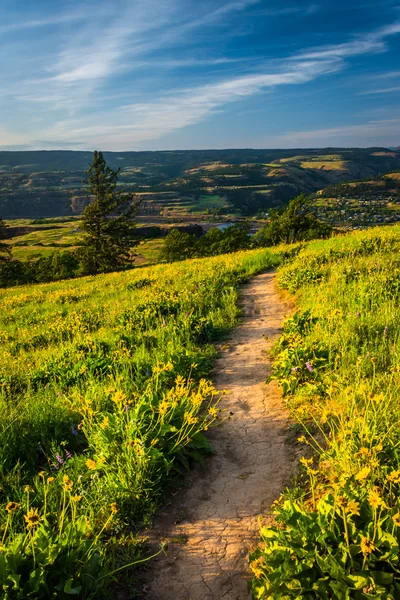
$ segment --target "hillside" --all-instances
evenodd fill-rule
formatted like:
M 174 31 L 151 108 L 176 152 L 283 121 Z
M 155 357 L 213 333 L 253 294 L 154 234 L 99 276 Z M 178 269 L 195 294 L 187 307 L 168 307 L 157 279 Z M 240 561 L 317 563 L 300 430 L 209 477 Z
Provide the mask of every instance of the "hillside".
M 230 214 L 253 215 L 281 205 L 301 192 L 312 193 L 328 185 L 370 177 L 400 168 L 400 153 L 382 148 L 356 149 L 329 149 L 265 150 L 225 150 L 103 153 L 107 163 L 114 168 L 121 168 L 119 181 L 123 188 L 136 194 L 142 199 L 141 215 L 170 217 L 188 219 L 204 214 Z M 9 152 L 0 151 L 0 214 L 5 218 L 35 218 L 80 215 L 87 202 L 83 188 L 84 172 L 92 158 L 90 152 L 66 151 Z
M 293 441 L 300 460 L 299 475 L 293 488 L 285 492 L 272 509 L 278 526 L 267 523 L 261 530 L 261 545 L 251 556 L 251 568 L 253 572 L 253 598 L 258 600 L 279 599 L 396 599 L 400 597 L 400 497 L 399 493 L 400 473 L 399 347 L 400 341 L 400 266 L 399 261 L 400 227 L 376 228 L 309 244 L 292 249 L 292 257 L 278 270 L 277 283 L 281 288 L 295 294 L 298 311 L 285 322 L 283 333 L 274 351 L 274 374 L 295 422 L 292 427 Z
M 172 558 L 150 564 L 150 581 L 161 581 L 157 593 L 172 593 L 181 582 L 196 600 L 204 597 L 204 584 L 217 572 L 209 585 L 243 590 L 249 576 L 242 564 L 258 526 L 258 515 L 269 518 L 261 530 L 262 544 L 249 556 L 254 598 L 298 598 L 313 590 L 313 598 L 397 598 L 400 591 L 400 543 L 399 372 L 400 225 L 355 232 L 326 240 L 232 254 L 61 282 L 0 291 L 1 348 L 0 387 L 1 426 L 0 519 L 3 564 L 0 574 L 1 589 L 17 600 L 13 585 L 18 581 L 20 597 L 42 598 L 46 589 L 77 590 L 76 597 L 110 597 L 114 571 L 143 558 L 142 542 L 132 531 L 149 523 L 173 482 L 212 450 L 206 433 L 217 422 L 222 426 L 213 431 L 216 453 L 206 465 L 210 486 L 188 484 L 187 490 L 202 490 L 198 499 L 191 494 L 190 515 L 177 501 L 172 515 L 174 530 Z M 300 458 L 301 471 L 291 489 L 272 505 L 280 525 L 276 528 L 269 519 L 273 473 L 275 497 L 284 486 L 273 445 L 283 454 Z M 288 319 L 273 350 L 274 378 L 282 388 L 283 404 L 274 381 L 264 389 L 265 349 L 281 331 L 281 320 L 286 309 L 275 288 L 275 281 L 296 303 L 299 310 Z M 237 324 L 239 285 L 280 262 L 277 276 L 272 272 L 257 278 L 241 291 L 245 318 L 232 342 L 223 341 L 219 362 L 213 344 Z M 200 530 L 191 539 L 191 516 L 202 506 L 209 507 Z M 130 571 L 121 598 L 135 590 L 137 573 Z M 208 378 L 214 366 L 213 383 L 234 392 L 221 399 Z M 252 406 L 254 385 L 261 397 L 261 406 Z M 290 428 L 281 412 L 283 406 L 292 412 Z M 246 438 L 240 456 L 235 447 L 243 434 Z M 218 512 L 209 498 L 221 495 Z M 377 594 L 359 594 L 360 586 Z M 203 587 L 198 587 L 197 574 L 201 573 Z
M 400 221 L 400 171 L 397 171 L 366 180 L 330 186 L 316 193 L 316 201 L 319 215 L 322 219 L 327 220 L 337 225 L 369 226 L 374 224 L 393 223 Z
M 49 588 L 52 596 L 67 597 L 72 589 L 78 598 L 110 598 L 111 570 L 136 561 L 143 550 L 134 530 L 150 521 L 157 506 L 162 502 L 171 482 L 185 474 L 190 465 L 204 457 L 212 448 L 203 434 L 219 418 L 218 395 L 207 378 L 216 352 L 211 344 L 236 324 L 239 313 L 236 303 L 239 283 L 278 262 L 268 249 L 106 275 L 55 284 L 29 286 L 0 292 L 1 357 L 0 366 L 0 437 L 0 507 L 1 556 L 0 587 L 10 600 L 48 597 Z M 18 580 L 18 596 L 12 592 Z M 66 593 L 57 596 L 56 589 Z M 40 559 L 40 572 L 35 568 Z

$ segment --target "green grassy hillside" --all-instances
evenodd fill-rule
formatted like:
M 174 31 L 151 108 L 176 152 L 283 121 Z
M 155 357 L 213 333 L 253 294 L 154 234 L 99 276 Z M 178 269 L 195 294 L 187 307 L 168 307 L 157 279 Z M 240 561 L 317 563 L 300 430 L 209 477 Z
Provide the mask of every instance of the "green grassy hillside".
M 262 528 L 262 546 L 251 556 L 251 567 L 254 573 L 253 590 L 255 599 L 295 599 L 395 599 L 400 597 L 400 563 L 399 554 L 400 532 L 400 410 L 399 406 L 400 338 L 400 226 L 379 228 L 297 247 L 297 253 L 278 270 L 279 285 L 295 295 L 298 311 L 286 322 L 283 334 L 275 348 L 274 376 L 280 384 L 295 421 L 292 431 L 297 432 L 301 471 L 296 486 L 286 491 L 275 507 L 278 526 Z
M 278 261 L 267 249 L 107 275 L 53 284 L 22 287 L 0 292 L 0 541 L 0 586 L 6 600 L 49 597 L 56 597 L 107 598 L 113 570 L 140 557 L 135 532 L 140 525 L 148 522 L 171 481 L 183 475 L 192 463 L 211 450 L 203 433 L 218 420 L 218 395 L 207 378 L 216 351 L 211 344 L 235 324 L 239 313 L 236 305 L 238 284 Z

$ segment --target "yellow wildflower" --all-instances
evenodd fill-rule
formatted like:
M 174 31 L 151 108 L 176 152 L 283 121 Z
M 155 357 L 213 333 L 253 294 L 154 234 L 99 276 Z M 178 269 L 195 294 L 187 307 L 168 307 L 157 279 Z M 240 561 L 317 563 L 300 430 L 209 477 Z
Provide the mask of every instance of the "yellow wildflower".
M 393 516 L 393 520 L 394 524 L 398 527 L 400 527 L 400 514 L 399 512 L 397 513 Z
M 210 407 L 208 412 L 211 417 L 216 418 L 218 414 L 218 410 L 214 407 Z
M 89 470 L 94 470 L 98 467 L 97 466 L 96 462 L 92 459 L 87 459 L 85 463 Z
M 361 536 L 361 542 L 360 547 L 361 545 L 361 550 L 364 556 L 368 556 L 367 555 L 372 553 L 375 548 L 373 541 L 368 537 Z
M 192 425 L 197 423 L 199 419 L 197 417 L 193 417 L 190 412 L 187 412 L 187 410 L 184 414 L 184 420 L 189 424 L 187 425 Z
M 360 514 L 359 509 L 360 505 L 359 502 L 358 502 L 354 500 L 350 500 L 347 504 L 346 511 L 352 515 L 358 515 Z
M 63 485 L 65 490 L 71 492 L 74 484 L 72 480 L 67 476 L 69 475 L 64 475 L 63 478 Z
M 365 467 L 359 471 L 355 476 L 355 478 L 357 481 L 361 481 L 366 479 L 370 473 L 371 469 L 369 467 Z
M 109 419 L 106 415 L 100 425 L 101 429 L 104 430 L 108 427 L 109 423 Z
M 54 477 L 48 477 L 47 481 L 47 485 L 48 484 L 52 483 L 55 479 Z
M 24 514 L 24 518 L 26 522 L 26 527 L 29 529 L 36 527 L 39 523 L 40 519 L 37 508 L 31 508 L 25 516 Z
M 300 458 L 300 462 L 303 466 L 307 467 L 313 463 L 313 457 L 312 457 L 308 459 L 307 460 L 304 456 Z
M 82 498 L 82 496 L 78 495 L 74 495 L 70 497 L 71 501 L 75 502 L 79 502 Z
M 114 393 L 112 397 L 112 401 L 119 407 L 126 401 L 126 397 L 124 393 L 120 391 L 118 391 Z
M 369 492 L 368 497 L 369 502 L 374 509 L 378 508 L 380 505 L 384 506 L 384 502 L 383 500 L 376 489 L 374 489 Z
M 6 506 L 5 509 L 8 513 L 12 513 L 19 509 L 21 505 L 18 503 L 10 501 Z
M 387 479 L 389 482 L 397 484 L 400 483 L 400 470 L 393 470 L 387 477 Z
M 114 502 L 112 503 L 111 504 L 111 510 L 112 514 L 116 514 L 118 512 L 118 508 L 116 503 Z
M 297 441 L 300 443 L 305 443 L 306 441 L 306 439 L 304 435 L 303 435 L 299 437 L 298 436 Z
M 361 447 L 357 453 L 356 452 L 356 456 L 364 456 L 364 457 L 368 456 L 369 452 L 369 449 L 366 447 Z
M 159 409 L 159 414 L 163 416 L 164 415 L 166 414 L 168 410 L 169 404 L 166 400 L 164 400 L 159 404 L 158 411 Z
M 24 492 L 27 493 L 34 492 L 34 489 L 28 485 L 27 484 L 24 488 Z

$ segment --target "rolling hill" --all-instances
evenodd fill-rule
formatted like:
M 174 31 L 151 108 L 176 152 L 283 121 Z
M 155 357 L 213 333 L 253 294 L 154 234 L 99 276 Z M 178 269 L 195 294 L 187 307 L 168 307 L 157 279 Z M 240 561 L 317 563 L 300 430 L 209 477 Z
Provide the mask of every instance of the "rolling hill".
M 120 185 L 126 190 L 136 194 L 142 199 L 142 215 L 186 217 L 202 214 L 232 214 L 253 215 L 282 205 L 300 192 L 312 193 L 330 185 L 372 177 L 400 169 L 400 152 L 383 148 L 351 149 L 328 148 L 324 149 L 259 150 L 254 149 L 103 153 L 110 167 L 120 168 Z M 1 151 L 0 156 L 0 214 L 5 218 L 34 218 L 80 215 L 87 202 L 84 189 L 85 171 L 92 158 L 91 152 L 69 151 Z

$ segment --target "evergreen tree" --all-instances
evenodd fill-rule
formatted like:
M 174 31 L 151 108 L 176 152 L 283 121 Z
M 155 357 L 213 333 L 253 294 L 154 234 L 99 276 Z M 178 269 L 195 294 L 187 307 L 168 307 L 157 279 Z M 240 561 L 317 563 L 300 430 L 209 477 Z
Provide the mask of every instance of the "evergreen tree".
M 9 244 L 3 242 L 2 240 L 6 239 L 8 236 L 7 237 L 6 225 L 2 218 L 0 216 L 0 262 L 3 262 L 10 259 L 11 253 L 11 249 Z
M 139 203 L 133 203 L 131 195 L 117 190 L 117 182 L 119 169 L 115 171 L 108 167 L 102 153 L 95 151 L 93 161 L 89 166 L 87 173 L 88 177 L 87 193 L 91 200 L 90 204 L 85 208 L 82 221 L 82 227 L 85 234 L 82 247 L 79 253 L 82 274 L 94 274 L 108 272 L 125 268 L 129 263 L 131 248 L 139 243 L 134 238 L 134 218 L 137 212 Z

